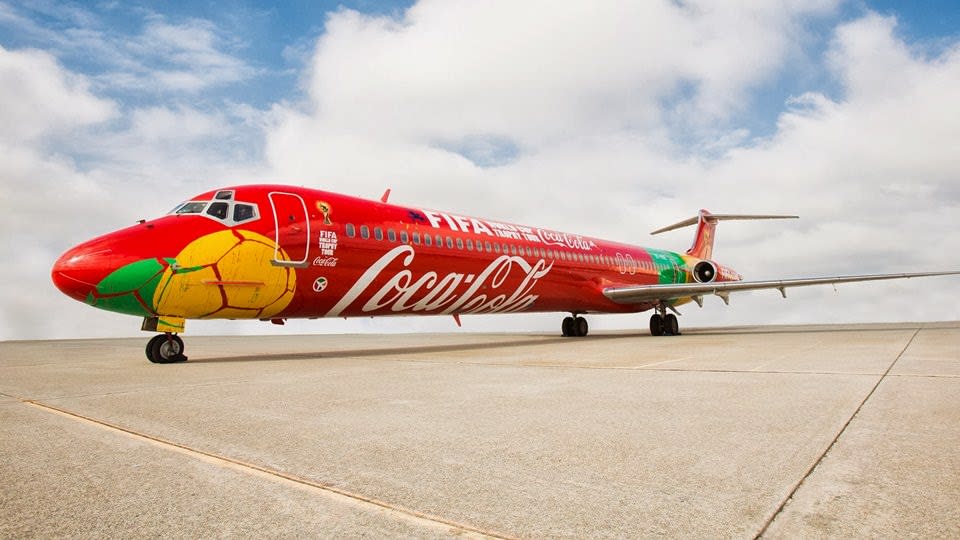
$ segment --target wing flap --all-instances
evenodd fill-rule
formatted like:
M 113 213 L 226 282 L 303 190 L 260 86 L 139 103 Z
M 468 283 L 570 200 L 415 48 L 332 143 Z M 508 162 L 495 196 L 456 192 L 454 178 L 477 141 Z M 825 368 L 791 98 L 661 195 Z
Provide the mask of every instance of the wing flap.
M 623 286 L 609 287 L 603 290 L 604 296 L 617 303 L 630 304 L 673 300 L 681 298 L 700 297 L 711 294 L 719 296 L 726 302 L 726 296 L 732 292 L 769 289 L 777 289 L 785 296 L 786 288 L 793 287 L 886 280 L 952 275 L 960 275 L 960 271 L 946 271 L 942 272 L 931 272 L 824 277 L 761 281 L 737 281 L 710 283 L 699 283 Z

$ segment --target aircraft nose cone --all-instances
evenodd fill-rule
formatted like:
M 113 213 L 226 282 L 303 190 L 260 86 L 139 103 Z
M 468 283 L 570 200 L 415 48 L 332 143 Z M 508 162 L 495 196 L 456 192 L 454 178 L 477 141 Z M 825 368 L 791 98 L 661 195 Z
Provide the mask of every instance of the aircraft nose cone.
M 54 263 L 51 273 L 52 281 L 59 290 L 68 296 L 81 301 L 86 301 L 90 294 L 101 280 L 109 273 L 109 268 L 105 267 L 104 262 L 105 255 L 109 255 L 110 249 L 94 249 L 90 246 L 82 244 L 67 251 Z

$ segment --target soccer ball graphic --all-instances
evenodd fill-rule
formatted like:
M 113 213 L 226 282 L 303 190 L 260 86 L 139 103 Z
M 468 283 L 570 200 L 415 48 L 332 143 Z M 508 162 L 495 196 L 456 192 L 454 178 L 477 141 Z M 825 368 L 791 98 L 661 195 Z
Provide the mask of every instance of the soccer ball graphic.
M 293 268 L 271 265 L 274 254 L 282 260 L 288 260 L 287 255 L 265 236 L 247 230 L 224 230 L 204 236 L 188 244 L 175 258 L 176 264 L 167 265 L 160 277 L 152 298 L 153 307 L 158 314 L 186 318 L 226 318 L 231 319 L 270 318 L 281 312 L 292 300 L 296 286 L 296 274 Z
M 85 302 L 92 306 L 111 311 L 140 316 L 154 316 L 153 301 L 156 288 L 162 276 L 174 259 L 158 259 L 146 259 L 126 265 L 116 270 L 103 279 L 87 297 Z

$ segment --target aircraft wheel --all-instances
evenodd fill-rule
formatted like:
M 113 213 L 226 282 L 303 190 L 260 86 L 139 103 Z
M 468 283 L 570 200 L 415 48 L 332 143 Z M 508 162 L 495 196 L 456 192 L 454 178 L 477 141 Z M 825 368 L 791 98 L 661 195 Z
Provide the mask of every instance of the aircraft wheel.
M 155 363 L 159 363 L 159 362 L 154 355 L 154 348 L 156 344 L 159 340 L 165 340 L 166 336 L 162 334 L 158 334 L 149 340 L 146 346 L 145 350 L 146 356 L 150 362 Z
M 678 319 L 674 314 L 670 313 L 663 318 L 664 334 L 673 336 L 680 335 Z
M 656 336 L 660 336 L 664 335 L 664 322 L 663 318 L 658 314 L 653 314 L 650 319 L 650 329 L 651 335 Z
M 186 361 L 187 357 L 183 354 L 184 348 L 183 340 L 179 336 L 172 334 L 164 334 L 156 336 L 150 340 L 149 345 L 148 359 L 152 362 L 157 363 L 170 363 Z
M 586 319 L 582 317 L 576 317 L 575 320 L 574 331 L 575 329 L 575 335 L 579 337 L 583 337 L 587 335 L 589 330 L 588 323 Z
M 575 321 L 574 317 L 568 316 L 563 319 L 562 324 L 562 335 L 565 337 L 570 337 L 575 335 Z

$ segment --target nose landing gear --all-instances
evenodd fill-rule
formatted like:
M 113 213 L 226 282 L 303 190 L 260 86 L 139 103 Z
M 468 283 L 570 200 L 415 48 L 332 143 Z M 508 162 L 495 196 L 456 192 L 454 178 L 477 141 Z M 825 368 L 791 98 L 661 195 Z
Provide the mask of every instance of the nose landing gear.
M 167 332 L 167 333 L 154 336 L 148 343 L 145 350 L 148 360 L 153 363 L 159 363 L 163 364 L 168 363 L 183 362 L 187 360 L 187 356 L 183 355 L 184 347 L 183 340 L 175 334 Z

